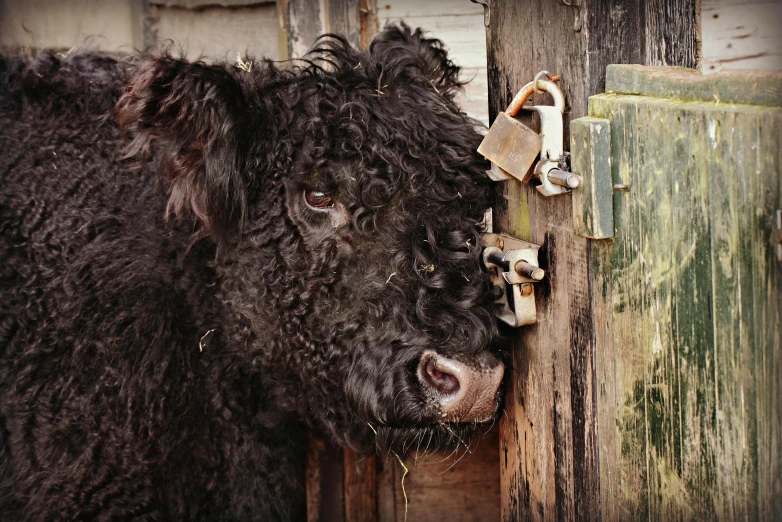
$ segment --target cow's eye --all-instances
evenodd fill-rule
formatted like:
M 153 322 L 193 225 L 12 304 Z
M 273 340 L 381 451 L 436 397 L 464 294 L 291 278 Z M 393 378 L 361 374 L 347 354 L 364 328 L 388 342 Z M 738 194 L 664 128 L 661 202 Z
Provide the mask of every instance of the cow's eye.
M 327 194 L 318 191 L 306 190 L 303 195 L 306 205 L 312 209 L 318 211 L 326 210 L 334 207 L 334 201 Z

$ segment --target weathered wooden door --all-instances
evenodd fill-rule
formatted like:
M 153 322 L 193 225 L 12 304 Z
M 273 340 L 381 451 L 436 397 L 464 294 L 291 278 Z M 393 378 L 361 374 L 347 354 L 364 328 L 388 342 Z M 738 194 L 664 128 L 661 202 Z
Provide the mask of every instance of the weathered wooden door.
M 695 2 L 492 2 L 489 35 L 489 82 L 492 119 L 536 72 L 544 69 L 561 76 L 567 100 L 566 137 L 575 119 L 583 116 L 604 119 L 611 136 L 603 158 L 609 161 L 614 239 L 589 239 L 578 234 L 570 196 L 543 198 L 532 187 L 511 181 L 498 185 L 497 225 L 502 231 L 541 245 L 541 266 L 547 269 L 547 283 L 537 285 L 538 323 L 515 334 L 512 374 L 500 440 L 502 512 L 503 520 L 782 520 L 782 342 L 781 333 L 782 265 L 776 256 L 777 214 L 781 208 L 782 78 L 777 74 L 737 74 L 704 78 L 694 71 L 660 71 L 629 67 L 606 67 L 610 63 L 696 66 L 698 13 Z M 551 103 L 543 96 L 536 103 Z
M 594 242 L 590 257 L 596 345 L 596 382 L 601 511 L 605 520 L 645 519 L 666 520 L 779 520 L 782 516 L 782 344 L 780 336 L 780 299 L 782 295 L 782 260 L 776 253 L 778 211 L 782 208 L 782 106 L 782 75 L 778 73 L 725 73 L 709 77 L 688 70 L 626 66 L 609 66 L 605 94 L 590 98 L 590 116 L 606 119 L 610 126 L 611 180 L 623 190 L 613 190 L 615 240 Z

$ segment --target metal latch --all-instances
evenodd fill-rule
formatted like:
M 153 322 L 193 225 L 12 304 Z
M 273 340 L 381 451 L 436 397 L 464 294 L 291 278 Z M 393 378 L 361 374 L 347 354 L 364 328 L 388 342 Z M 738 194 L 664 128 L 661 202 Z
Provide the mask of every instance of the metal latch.
M 545 271 L 539 267 L 538 254 L 540 246 L 502 234 L 487 233 L 482 235 L 483 251 L 483 262 L 489 271 L 494 285 L 506 289 L 499 301 L 502 306 L 498 313 L 498 319 L 513 327 L 536 324 L 536 308 L 533 284 L 545 278 Z

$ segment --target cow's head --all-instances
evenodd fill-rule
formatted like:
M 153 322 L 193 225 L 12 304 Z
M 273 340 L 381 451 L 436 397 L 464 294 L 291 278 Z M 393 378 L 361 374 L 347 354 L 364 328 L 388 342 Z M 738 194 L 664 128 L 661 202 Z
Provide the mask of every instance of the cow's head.
M 301 67 L 286 71 L 258 62 L 248 71 L 228 65 L 211 66 L 163 57 L 145 63 L 132 79 L 118 107 L 122 123 L 132 136 L 131 151 L 151 152 L 169 185 L 169 212 L 200 222 L 200 235 L 212 237 L 221 247 L 218 265 L 221 297 L 238 317 L 226 336 L 238 347 L 237 364 L 256 369 L 264 383 L 273 383 L 274 400 L 340 441 L 356 445 L 376 441 L 405 449 L 413 440 L 431 447 L 457 444 L 479 423 L 494 419 L 503 369 L 495 348 L 494 289 L 480 263 L 482 219 L 492 196 L 483 161 L 475 153 L 481 137 L 453 101 L 460 70 L 449 61 L 441 44 L 403 26 L 385 29 L 366 52 L 353 49 L 341 38 L 325 37 Z

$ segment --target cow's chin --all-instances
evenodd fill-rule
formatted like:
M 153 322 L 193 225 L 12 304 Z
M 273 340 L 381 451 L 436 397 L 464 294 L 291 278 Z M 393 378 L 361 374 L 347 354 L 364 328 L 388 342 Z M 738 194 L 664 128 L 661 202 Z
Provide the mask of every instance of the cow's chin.
M 470 452 L 472 447 L 478 442 L 481 436 L 491 430 L 497 419 L 497 415 L 488 423 L 463 423 L 441 422 L 417 426 L 393 426 L 383 425 L 377 426 L 371 425 L 376 450 L 379 455 L 384 456 L 392 453 L 401 458 L 414 454 L 419 458 L 424 454 L 434 453 L 459 455 L 463 452 Z

